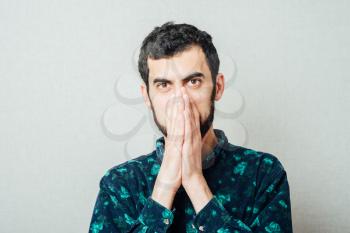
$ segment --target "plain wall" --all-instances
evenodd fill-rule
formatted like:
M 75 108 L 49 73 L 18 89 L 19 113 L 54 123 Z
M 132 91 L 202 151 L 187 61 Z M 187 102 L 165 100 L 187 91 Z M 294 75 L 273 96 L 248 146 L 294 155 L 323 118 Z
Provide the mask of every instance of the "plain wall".
M 139 47 L 143 39 L 153 28 L 171 20 L 177 23 L 190 23 L 211 34 L 222 63 L 220 68 L 228 82 L 222 100 L 217 103 L 214 127 L 225 130 L 231 143 L 274 154 L 281 160 L 287 172 L 290 185 L 294 232 L 307 233 L 325 232 L 329 233 L 350 232 L 350 176 L 349 168 L 350 97 L 349 72 L 350 62 L 349 1 L 179 1 L 30 1 L 0 0 L 0 218 L 1 232 L 17 233 L 22 232 L 42 233 L 47 232 L 87 232 L 99 187 L 99 180 L 110 167 L 152 151 L 155 137 L 159 136 L 152 117 L 140 95 L 140 79 L 136 65 Z

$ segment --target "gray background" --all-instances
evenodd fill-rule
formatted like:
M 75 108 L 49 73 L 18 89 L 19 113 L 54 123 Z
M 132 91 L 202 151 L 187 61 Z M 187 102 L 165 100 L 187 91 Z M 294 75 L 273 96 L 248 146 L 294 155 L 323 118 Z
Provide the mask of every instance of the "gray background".
M 195 1 L 74 1 L 10 1 L 0 0 L 0 9 L 0 218 L 1 232 L 87 232 L 98 190 L 98 182 L 108 168 L 152 150 L 155 131 L 151 116 L 140 98 L 139 79 L 135 65 L 138 48 L 142 40 L 153 28 L 169 20 L 190 23 L 211 34 L 222 59 L 221 70 L 232 85 L 228 88 L 220 105 L 221 114 L 215 115 L 214 127 L 224 129 L 232 143 L 275 154 L 281 160 L 287 171 L 291 189 L 294 232 L 350 232 L 349 143 L 349 108 L 350 22 L 348 14 L 350 5 L 347 1 Z M 139 121 L 142 126 L 136 133 L 130 131 Z M 132 100 L 122 99 L 119 94 Z

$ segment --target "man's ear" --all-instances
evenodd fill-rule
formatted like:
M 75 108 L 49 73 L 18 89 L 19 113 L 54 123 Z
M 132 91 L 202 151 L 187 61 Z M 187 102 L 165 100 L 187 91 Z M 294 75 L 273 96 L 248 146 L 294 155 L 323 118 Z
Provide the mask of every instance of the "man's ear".
M 147 92 L 147 88 L 145 84 L 143 82 L 140 87 L 142 96 L 143 96 L 145 104 L 151 109 L 151 106 L 149 97 Z
M 218 73 L 218 75 L 216 77 L 216 90 L 215 99 L 216 101 L 221 99 L 222 96 L 224 91 L 225 86 L 225 82 L 224 75 L 222 73 Z

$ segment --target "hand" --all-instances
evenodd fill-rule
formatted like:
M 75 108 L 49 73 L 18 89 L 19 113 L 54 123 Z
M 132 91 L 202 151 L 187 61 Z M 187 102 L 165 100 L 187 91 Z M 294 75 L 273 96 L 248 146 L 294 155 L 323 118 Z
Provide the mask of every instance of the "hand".
M 165 138 L 165 146 L 163 159 L 161 167 L 157 177 L 156 183 L 156 187 L 164 190 L 162 191 L 176 192 L 181 185 L 181 171 L 182 147 L 184 139 L 184 117 L 183 113 L 184 109 L 184 101 L 182 96 L 181 91 L 177 91 L 176 95 L 173 95 L 169 101 L 166 110 L 166 123 L 167 135 Z
M 184 87 L 181 88 L 183 94 L 184 102 L 184 118 L 185 122 L 184 124 L 185 128 L 184 132 L 184 141 L 182 151 L 182 184 L 185 188 L 190 182 L 203 176 L 202 169 L 202 157 L 201 153 L 202 147 L 202 139 L 200 129 L 200 125 L 199 112 L 195 105 L 191 100 Z

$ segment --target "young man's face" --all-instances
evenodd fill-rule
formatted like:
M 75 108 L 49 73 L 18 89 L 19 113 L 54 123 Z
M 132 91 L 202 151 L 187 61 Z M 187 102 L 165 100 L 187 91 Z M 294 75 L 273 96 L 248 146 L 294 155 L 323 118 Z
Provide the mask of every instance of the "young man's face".
M 190 98 L 199 111 L 201 124 L 200 125 L 202 137 L 206 134 L 212 123 L 214 115 L 214 100 L 220 99 L 214 91 L 210 70 L 206 62 L 205 55 L 200 46 L 192 46 L 192 47 L 172 57 L 159 59 L 156 60 L 148 58 L 149 76 L 148 85 L 149 83 L 149 94 L 146 98 L 145 87 L 143 86 L 142 90 L 147 104 L 152 110 L 155 122 L 161 132 L 167 137 L 166 120 L 166 110 L 168 102 L 171 98 L 171 95 L 183 86 L 186 90 Z M 219 82 L 223 81 L 223 77 L 220 73 L 222 79 Z

